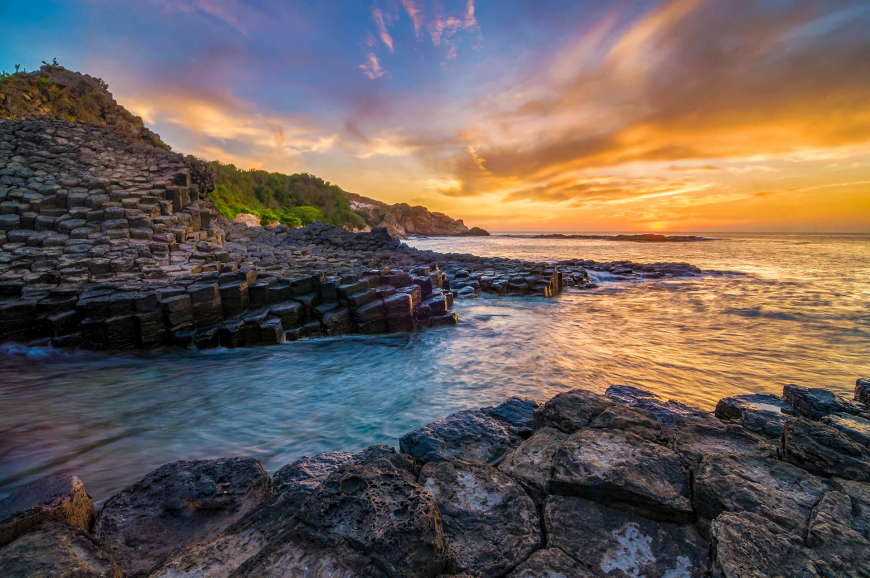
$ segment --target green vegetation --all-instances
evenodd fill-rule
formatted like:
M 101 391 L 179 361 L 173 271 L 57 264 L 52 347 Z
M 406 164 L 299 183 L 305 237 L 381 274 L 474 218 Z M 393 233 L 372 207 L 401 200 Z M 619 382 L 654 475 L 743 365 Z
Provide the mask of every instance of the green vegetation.
M 40 88 L 44 88 L 49 86 L 50 82 L 49 78 L 47 77 L 40 77 L 37 82 L 37 84 Z
M 337 226 L 364 227 L 365 223 L 362 217 L 352 209 L 344 191 L 339 187 L 307 173 L 289 175 L 258 170 L 242 170 L 232 165 L 215 161 L 211 163 L 216 176 L 216 190 L 211 193 L 210 197 L 215 206 L 225 218 L 232 219 L 239 213 L 249 213 L 257 215 L 263 224 L 277 221 L 289 226 L 298 226 L 320 221 Z

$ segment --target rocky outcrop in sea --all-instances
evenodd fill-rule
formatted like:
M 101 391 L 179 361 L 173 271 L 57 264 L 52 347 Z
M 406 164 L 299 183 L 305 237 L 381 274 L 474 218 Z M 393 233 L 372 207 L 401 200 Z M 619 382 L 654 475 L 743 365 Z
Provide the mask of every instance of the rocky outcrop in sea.
M 358 453 L 336 451 L 298 459 L 269 476 L 255 459 L 245 457 L 168 463 L 106 501 L 98 511 L 76 475 L 58 474 L 30 483 L 0 502 L 0 574 L 5 576 L 197 578 L 238 577 L 432 577 L 454 575 L 497 578 L 564 577 L 861 577 L 870 566 L 870 415 L 870 380 L 858 379 L 853 401 L 822 389 L 788 385 L 782 395 L 742 395 L 721 400 L 711 413 L 628 386 L 611 386 L 604 395 L 584 390 L 565 391 L 545 403 L 517 396 L 497 406 L 459 412 L 402 436 L 398 448 L 374 445 Z

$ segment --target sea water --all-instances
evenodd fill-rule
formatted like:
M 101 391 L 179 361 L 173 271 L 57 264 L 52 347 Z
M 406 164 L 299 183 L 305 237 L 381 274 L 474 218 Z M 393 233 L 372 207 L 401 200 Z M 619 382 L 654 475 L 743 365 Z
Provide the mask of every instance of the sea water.
M 514 394 L 544 399 L 577 386 L 603 392 L 610 384 L 629 384 L 710 410 L 724 396 L 760 392 L 779 394 L 788 382 L 831 389 L 850 397 L 856 377 L 870 374 L 870 235 L 715 235 L 708 242 L 648 244 L 599 240 L 540 239 L 499 234 L 488 238 L 437 238 L 408 241 L 417 248 L 544 261 L 576 259 L 689 262 L 713 273 L 696 278 L 625 281 L 592 271 L 601 288 L 567 291 L 553 299 L 484 296 L 455 302 L 461 324 L 396 335 L 306 340 L 269 347 L 204 351 L 182 350 L 113 354 L 0 345 L 0 497 L 28 481 L 59 471 L 76 472 L 94 498 L 101 501 L 166 462 L 229 456 L 256 456 L 270 473 L 302 456 L 335 450 L 355 451 L 376 443 L 397 445 L 400 435 L 459 410 L 495 404 Z

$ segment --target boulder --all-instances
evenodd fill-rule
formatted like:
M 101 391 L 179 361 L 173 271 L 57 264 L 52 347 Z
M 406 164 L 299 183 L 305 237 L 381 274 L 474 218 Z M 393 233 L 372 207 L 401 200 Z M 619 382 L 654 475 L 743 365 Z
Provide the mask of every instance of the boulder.
M 247 513 L 223 532 L 212 539 L 193 544 L 177 553 L 150 574 L 148 578 L 226 578 L 249 559 L 254 557 L 281 535 L 300 523 L 297 516 L 299 499 L 291 493 L 285 492 L 261 503 Z
M 749 430 L 767 437 L 778 440 L 790 416 L 797 415 L 796 410 L 787 402 L 776 396 L 769 394 L 749 394 L 721 399 L 717 404 L 715 411 L 716 417 L 724 421 L 731 421 L 739 423 Z
M 710 422 L 695 422 L 689 423 L 673 433 L 671 444 L 672 449 L 676 452 L 684 466 L 690 471 L 694 471 L 704 457 L 714 454 L 727 454 L 772 457 L 776 457 L 776 447 L 769 439 L 753 433 L 735 424 L 726 424 L 714 420 Z
M 852 504 L 852 511 L 857 529 L 863 534 L 865 538 L 870 539 L 870 484 L 851 481 L 834 478 L 831 482 L 832 488 L 849 496 Z
M 557 548 L 549 548 L 536 551 L 529 558 L 510 573 L 507 578 L 595 578 L 595 575 L 573 559 Z
M 72 525 L 62 518 L 57 517 L 48 520 L 19 536 L 0 550 L 0 576 L 7 578 L 123 578 L 123 572 L 99 547 L 91 536 L 83 530 Z
M 74 526 L 89 531 L 95 517 L 93 501 L 86 491 L 82 482 L 77 476 L 65 472 L 44 477 L 28 484 L 14 492 L 0 502 L 0 546 L 8 543 L 31 528 L 50 518 L 63 518 Z
M 696 472 L 694 480 L 694 501 L 700 527 L 705 534 L 711 521 L 724 512 L 751 512 L 774 522 L 784 529 L 798 535 L 804 535 L 814 506 L 827 491 L 823 480 L 799 468 L 777 460 L 751 456 L 714 454 L 706 457 Z
M 824 416 L 834 413 L 858 414 L 865 410 L 862 406 L 823 388 L 810 388 L 794 385 L 785 385 L 783 391 L 783 398 L 790 403 L 798 413 L 812 420 L 818 421 Z
M 354 550 L 377 560 L 384 572 L 392 576 L 429 577 L 454 571 L 455 563 L 443 534 L 441 517 L 434 497 L 416 482 L 411 474 L 394 469 L 360 465 L 339 466 L 302 504 L 299 516 L 311 530 L 318 533 L 342 538 L 353 544 Z
M 812 578 L 819 575 L 814 572 L 809 554 L 801 539 L 783 529 L 768 519 L 750 512 L 724 513 L 713 521 L 711 528 L 712 545 L 711 550 L 711 565 L 714 571 L 714 576 L 726 578 L 761 577 L 763 576 Z
M 581 389 L 571 391 L 559 394 L 549 400 L 541 407 L 534 411 L 534 430 L 547 426 L 560 430 L 569 434 L 588 426 L 591 421 L 615 403 L 603 395 L 597 394 Z
M 857 378 L 854 393 L 854 400 L 870 408 L 870 378 Z
M 547 500 L 545 518 L 549 548 L 558 548 L 587 567 L 597 576 L 614 577 L 670 578 L 677 576 L 700 577 L 707 575 L 708 546 L 692 525 L 679 525 L 652 521 L 646 518 L 607 507 L 601 504 L 575 497 L 551 496 Z
M 549 483 L 552 476 L 554 455 L 569 436 L 564 432 L 548 427 L 543 427 L 535 432 L 528 440 L 523 441 L 519 447 L 507 455 L 500 465 L 499 469 L 516 480 L 537 500 L 543 501 L 549 490 Z
M 510 430 L 509 426 L 480 410 L 463 410 L 400 437 L 400 450 L 412 456 L 421 463 L 449 461 L 454 459 L 475 460 L 495 465 L 499 463 L 506 454 L 521 443 L 521 438 Z
M 163 466 L 108 500 L 96 519 L 94 534 L 107 553 L 117 562 L 128 576 L 143 576 L 175 553 L 192 544 L 209 540 L 219 534 L 258 504 L 272 495 L 272 482 L 257 460 L 250 458 L 228 458 L 224 459 L 174 462 Z
M 614 385 L 608 388 L 605 394 L 611 400 L 628 406 L 647 410 L 655 414 L 662 426 L 669 428 L 680 428 L 690 423 L 709 423 L 715 421 L 711 413 L 692 406 L 671 400 L 666 401 L 654 394 L 632 386 Z
M 260 226 L 260 219 L 255 215 L 247 213 L 238 213 L 233 221 L 244 224 L 247 227 L 256 227 Z
M 557 495 L 583 497 L 654 519 L 679 523 L 690 523 L 694 516 L 689 481 L 676 454 L 669 449 L 629 433 L 585 428 L 573 434 L 561 446 L 553 458 L 553 471 L 549 492 Z
M 653 412 L 639 408 L 635 408 L 619 404 L 614 404 L 591 421 L 588 427 L 596 429 L 617 430 L 633 434 L 656 443 L 665 443 L 668 437 L 657 417 Z
M 325 479 L 342 465 L 357 464 L 369 464 L 379 467 L 385 466 L 406 471 L 412 474 L 416 473 L 412 457 L 401 454 L 397 454 L 393 447 L 382 445 L 374 445 L 368 447 L 360 452 L 353 454 L 346 452 L 324 452 L 313 457 L 305 456 L 294 462 L 281 468 L 273 477 L 273 482 L 276 494 L 286 493 L 295 494 L 299 501 L 315 490 Z
M 841 576 L 862 568 L 867 572 L 870 568 L 870 540 L 862 534 L 859 522 L 853 514 L 853 505 L 849 496 L 841 492 L 828 492 L 815 507 L 809 523 L 806 544 L 812 551 L 812 558 L 817 568 L 826 570 L 827 575 Z
M 539 401 L 532 398 L 521 396 L 513 396 L 497 406 L 484 408 L 482 410 L 490 416 L 506 425 L 522 438 L 526 439 L 532 434 L 533 428 L 533 421 L 534 411 L 543 405 Z
M 341 537 L 316 535 L 302 528 L 298 528 L 283 534 L 277 539 L 271 542 L 256 555 L 248 559 L 232 574 L 232 578 L 261 578 L 265 577 L 308 578 L 390 578 L 399 575 L 385 572 L 380 559 L 359 552 Z M 191 574 L 189 578 L 211 578 L 211 576 Z M 409 573 L 409 577 L 421 574 Z
M 292 493 L 300 492 L 306 495 L 314 490 L 334 471 L 341 465 L 353 463 L 353 453 L 337 451 L 321 453 L 312 457 L 304 456 L 298 460 L 279 469 L 272 478 L 276 495 L 287 492 Z
M 862 445 L 866 448 L 870 449 L 870 420 L 855 415 L 847 414 L 832 414 L 822 418 L 822 423 L 833 427 L 846 435 L 854 441 Z
M 517 483 L 494 468 L 483 463 L 454 460 L 449 462 L 429 463 L 422 468 L 418 482 L 434 496 L 441 514 L 444 532 L 451 549 L 456 556 L 457 571 L 469 571 L 476 576 L 491 577 L 502 576 L 528 557 L 541 543 L 540 521 L 535 504 Z
M 783 431 L 781 446 L 782 459 L 817 475 L 840 478 L 870 483 L 870 451 L 833 427 L 822 423 L 796 418 L 787 424 Z

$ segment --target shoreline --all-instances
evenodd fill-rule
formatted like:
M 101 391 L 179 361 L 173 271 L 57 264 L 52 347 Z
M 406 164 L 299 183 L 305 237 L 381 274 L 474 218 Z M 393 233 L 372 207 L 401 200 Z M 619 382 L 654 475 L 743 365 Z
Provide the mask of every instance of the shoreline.
M 436 576 L 440 574 L 529 577 L 557 571 L 567 576 L 606 576 L 617 562 L 649 576 L 673 575 L 702 576 L 709 570 L 727 575 L 814 568 L 816 572 L 848 573 L 870 562 L 870 420 L 870 380 L 858 379 L 853 401 L 820 389 L 786 386 L 782 395 L 745 395 L 721 400 L 710 413 L 627 386 L 613 386 L 603 395 L 573 389 L 544 402 L 516 396 L 497 406 L 460 411 L 400 437 L 398 453 L 390 446 L 373 446 L 358 453 L 330 452 L 300 459 L 269 476 L 255 459 L 241 458 L 169 463 L 106 501 L 98 514 L 80 479 L 60 473 L 34 482 L 0 502 L 0 569 L 15 577 L 38 565 L 60 569 L 73 563 L 93 576 L 270 576 L 308 567 L 313 576 Z M 174 512 L 186 512 L 180 526 Z

